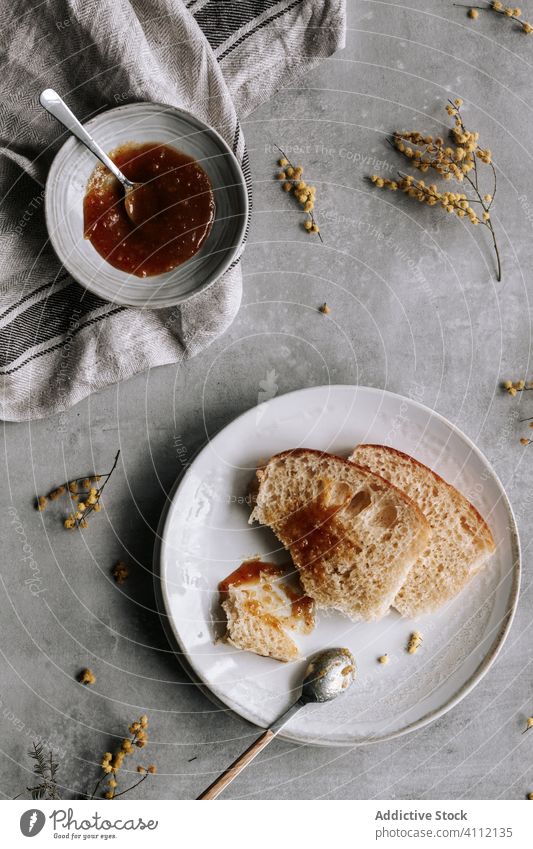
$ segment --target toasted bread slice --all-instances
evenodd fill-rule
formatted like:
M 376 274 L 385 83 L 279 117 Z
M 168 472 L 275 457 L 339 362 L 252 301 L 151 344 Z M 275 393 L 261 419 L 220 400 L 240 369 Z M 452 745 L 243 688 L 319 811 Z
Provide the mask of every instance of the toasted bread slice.
M 394 602 L 394 607 L 404 616 L 411 618 L 433 612 L 460 593 L 476 573 L 484 567 L 494 550 L 493 537 L 486 523 L 470 502 L 459 492 L 430 469 L 413 458 L 390 447 L 378 445 L 358 445 L 349 459 L 386 478 L 405 492 L 419 506 L 431 525 L 432 533 L 429 544 L 408 575 Z
M 310 449 L 297 449 L 274 456 L 259 473 L 260 485 L 255 508 L 250 519 L 269 525 L 285 547 L 289 550 L 305 591 L 321 607 L 339 610 L 354 620 L 375 620 L 385 615 L 415 561 L 427 546 L 430 527 L 418 507 L 389 482 L 341 458 Z
M 239 649 L 252 652 L 286 662 L 297 659 L 300 655 L 297 645 L 287 631 L 294 630 L 307 634 L 314 628 L 314 602 L 304 594 L 294 570 L 263 562 L 256 558 L 243 563 L 219 585 L 222 607 L 228 619 L 224 641 Z

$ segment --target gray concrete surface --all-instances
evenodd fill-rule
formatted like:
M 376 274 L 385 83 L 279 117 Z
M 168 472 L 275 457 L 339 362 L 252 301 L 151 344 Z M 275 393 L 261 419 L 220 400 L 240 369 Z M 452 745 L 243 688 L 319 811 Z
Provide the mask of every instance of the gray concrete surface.
M 236 717 L 216 710 L 187 680 L 165 642 L 153 604 L 151 554 L 158 517 L 184 457 L 190 457 L 209 435 L 258 402 L 259 382 L 274 368 L 280 393 L 329 381 L 365 384 L 407 394 L 415 381 L 425 402 L 460 426 L 489 457 L 507 488 L 519 520 L 524 552 L 524 573 L 518 613 L 505 649 L 488 675 L 460 705 L 431 726 L 394 742 L 349 750 L 301 747 L 277 741 L 227 792 L 230 798 L 521 798 L 533 788 L 533 736 L 520 735 L 526 716 L 533 714 L 532 561 L 530 552 L 533 456 L 517 442 L 526 427 L 517 420 L 533 414 L 533 396 L 512 400 L 498 389 L 503 377 L 533 376 L 530 366 L 530 292 L 533 249 L 532 88 L 533 41 L 489 12 L 470 24 L 465 11 L 441 0 L 410 0 L 409 5 L 349 0 L 348 47 L 244 121 L 255 182 L 253 229 L 244 260 L 244 299 L 238 318 L 225 336 L 186 367 L 163 367 L 96 395 L 67 412 L 66 432 L 59 431 L 57 418 L 4 426 L 0 647 L 0 793 L 11 798 L 31 781 L 26 751 L 32 738 L 49 738 L 58 753 L 65 797 L 87 789 L 100 755 L 142 710 L 151 716 L 152 739 L 147 755 L 160 770 L 138 793 L 144 797 L 192 798 L 251 741 L 252 729 Z M 465 98 L 465 118 L 493 151 L 498 170 L 498 194 L 494 218 L 500 234 L 504 272 L 497 284 L 487 235 L 437 210 L 373 188 L 363 178 L 376 170 L 393 175 L 400 159 L 385 145 L 384 133 L 398 127 L 441 133 L 448 122 L 442 105 L 449 95 Z M 33 494 L 95 465 L 107 467 L 119 445 L 124 461 L 110 485 L 105 509 L 82 538 L 63 531 L 52 511 L 42 517 L 32 509 Z M 326 244 L 310 239 L 298 226 L 298 215 L 274 182 L 272 143 L 305 149 L 297 156 L 318 188 L 317 211 Z M 42 594 L 30 594 L 24 545 L 29 546 L 40 571 Z M 131 564 L 131 578 L 122 588 L 113 584 L 109 569 L 120 556 Z M 96 686 L 82 689 L 73 676 L 86 664 L 98 674 Z M 332 306 L 331 322 L 315 310 L 325 300 Z

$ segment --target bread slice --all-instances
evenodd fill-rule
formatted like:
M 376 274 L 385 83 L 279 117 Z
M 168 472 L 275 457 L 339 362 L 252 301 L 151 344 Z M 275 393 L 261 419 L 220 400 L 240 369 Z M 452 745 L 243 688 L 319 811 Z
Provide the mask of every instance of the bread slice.
M 459 492 L 430 469 L 413 458 L 390 447 L 378 445 L 358 445 L 349 459 L 386 478 L 401 489 L 419 506 L 432 527 L 431 541 L 408 575 L 393 605 L 403 616 L 411 618 L 433 612 L 460 593 L 474 576 L 484 567 L 495 548 L 492 535 L 486 523 L 470 502 Z
M 298 647 L 287 631 L 296 630 L 307 635 L 314 627 L 314 603 L 304 594 L 294 570 L 263 562 L 256 558 L 244 562 L 230 575 L 220 583 L 221 603 L 227 618 L 226 632 L 224 641 L 239 649 L 287 662 L 297 659 L 300 655 Z
M 427 545 L 430 526 L 415 504 L 388 481 L 339 457 L 310 449 L 297 449 L 275 455 L 259 473 L 260 484 L 256 504 L 250 519 L 270 526 L 284 546 L 289 550 L 305 591 L 321 607 L 339 610 L 354 620 L 375 620 L 385 615 L 413 564 Z

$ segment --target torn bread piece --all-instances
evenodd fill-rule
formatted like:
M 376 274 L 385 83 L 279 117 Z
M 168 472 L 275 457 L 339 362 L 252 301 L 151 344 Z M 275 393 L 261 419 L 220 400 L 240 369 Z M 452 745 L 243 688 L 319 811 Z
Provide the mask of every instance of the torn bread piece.
M 388 481 L 339 457 L 310 449 L 296 449 L 275 455 L 259 473 L 260 484 L 256 504 L 250 519 L 269 526 L 289 551 L 298 570 L 304 591 L 321 607 L 339 610 L 353 620 L 377 620 L 385 615 L 406 578 L 410 568 L 427 546 L 430 531 L 428 522 L 415 504 Z
M 293 630 L 306 635 L 313 630 L 315 622 L 314 602 L 303 592 L 294 568 L 285 568 L 255 558 L 244 562 L 232 573 L 219 584 L 222 607 L 228 619 L 224 641 L 237 648 L 286 662 L 297 659 L 300 655 L 298 647 L 287 631 Z
M 349 459 L 388 479 L 415 501 L 430 523 L 432 530 L 431 540 L 409 573 L 394 602 L 394 606 L 404 617 L 413 618 L 435 611 L 462 591 L 473 577 L 485 566 L 495 548 L 491 531 L 476 509 L 464 496 L 430 469 L 413 458 L 388 446 L 374 445 L 358 445 Z

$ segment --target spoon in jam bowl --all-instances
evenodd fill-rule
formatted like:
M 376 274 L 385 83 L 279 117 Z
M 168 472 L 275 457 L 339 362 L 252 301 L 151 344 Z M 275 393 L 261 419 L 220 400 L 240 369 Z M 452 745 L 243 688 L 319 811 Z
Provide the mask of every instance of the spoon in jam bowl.
M 138 216 L 137 207 L 149 208 L 154 205 L 150 201 L 150 189 L 142 183 L 134 183 L 128 179 L 92 137 L 75 116 L 60 96 L 53 89 L 46 89 L 39 96 L 40 105 L 63 125 L 101 161 L 123 186 L 125 195 L 124 204 L 126 212 L 133 224 L 137 226 L 145 221 L 146 215 Z M 134 196 L 138 191 L 137 200 Z
M 354 658 L 346 648 L 333 648 L 321 651 L 312 656 L 307 667 L 300 696 L 296 702 L 267 730 L 212 784 L 198 797 L 199 801 L 215 799 L 253 760 L 277 735 L 293 716 L 310 703 L 321 703 L 330 701 L 346 691 L 356 678 L 356 667 Z

